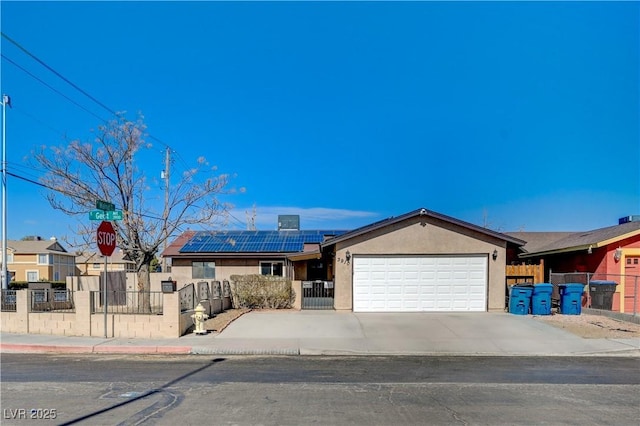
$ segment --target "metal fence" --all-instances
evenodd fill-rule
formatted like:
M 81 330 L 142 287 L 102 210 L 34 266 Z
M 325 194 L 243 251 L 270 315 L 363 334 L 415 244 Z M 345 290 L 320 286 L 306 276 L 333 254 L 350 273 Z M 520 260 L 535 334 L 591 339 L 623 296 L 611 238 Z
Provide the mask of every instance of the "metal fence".
M 624 285 L 623 291 L 624 297 L 620 299 L 618 305 L 612 304 L 610 309 L 608 304 L 613 301 L 604 296 L 605 307 L 597 306 L 598 309 L 610 310 L 620 312 L 624 311 L 625 314 L 640 315 L 640 276 L 603 273 L 593 273 L 581 272 L 563 273 L 549 272 L 550 283 L 554 285 L 552 300 L 556 301 L 559 297 L 558 284 L 575 283 L 580 283 L 585 285 L 585 297 L 582 304 L 590 308 L 594 299 L 602 300 L 603 297 L 598 286 L 592 285 L 592 281 L 607 281 L 617 284 L 616 290 L 621 290 L 619 286 Z
M 29 294 L 31 312 L 46 312 L 50 311 L 63 312 L 75 312 L 75 306 L 74 302 L 73 291 L 68 289 L 40 289 L 36 290 L 28 290 Z
M 1 311 L 8 312 L 16 312 L 16 290 L 2 289 L 1 297 L 0 302 L 1 307 Z
M 334 283 L 331 281 L 302 281 L 302 309 L 317 310 L 334 310 Z
M 106 308 L 106 313 L 117 314 L 130 314 L 159 315 L 163 313 L 163 293 L 159 291 L 142 292 L 138 291 L 107 291 L 107 296 L 105 301 L 104 293 L 100 291 L 91 291 L 91 313 L 104 313 Z

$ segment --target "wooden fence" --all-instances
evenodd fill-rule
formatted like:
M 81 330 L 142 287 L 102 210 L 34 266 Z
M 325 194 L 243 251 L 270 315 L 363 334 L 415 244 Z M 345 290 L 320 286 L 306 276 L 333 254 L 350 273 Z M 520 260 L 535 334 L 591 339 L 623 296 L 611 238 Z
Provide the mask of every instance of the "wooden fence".
M 540 259 L 540 264 L 530 264 L 508 265 L 506 267 L 506 281 L 507 285 L 512 285 L 518 283 L 528 282 L 533 283 L 544 283 L 544 261 Z

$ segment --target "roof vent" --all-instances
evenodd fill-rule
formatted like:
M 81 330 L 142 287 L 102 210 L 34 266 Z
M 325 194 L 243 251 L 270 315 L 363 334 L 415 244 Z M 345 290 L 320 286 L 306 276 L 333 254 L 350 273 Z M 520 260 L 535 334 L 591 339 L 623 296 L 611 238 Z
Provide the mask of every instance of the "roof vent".
M 300 230 L 300 215 L 278 215 L 278 230 Z
M 631 216 L 626 216 L 619 219 L 619 225 L 626 223 L 633 222 L 640 222 L 640 215 L 629 215 Z

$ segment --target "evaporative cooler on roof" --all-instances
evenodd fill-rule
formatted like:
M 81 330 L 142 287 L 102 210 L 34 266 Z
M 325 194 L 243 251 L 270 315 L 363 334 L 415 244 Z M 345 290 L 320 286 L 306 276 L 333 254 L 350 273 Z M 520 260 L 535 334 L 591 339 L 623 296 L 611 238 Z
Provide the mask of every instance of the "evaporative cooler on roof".
M 300 230 L 300 215 L 278 215 L 278 230 Z

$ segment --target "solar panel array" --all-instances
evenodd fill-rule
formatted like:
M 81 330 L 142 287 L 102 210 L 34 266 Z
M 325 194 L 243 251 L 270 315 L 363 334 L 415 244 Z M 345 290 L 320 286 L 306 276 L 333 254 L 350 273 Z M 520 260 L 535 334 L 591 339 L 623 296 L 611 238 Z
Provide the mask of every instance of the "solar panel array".
M 305 244 L 318 244 L 324 241 L 328 237 L 337 236 L 347 232 L 336 230 L 289 230 L 285 231 L 226 231 L 208 232 L 204 231 L 198 232 L 180 249 L 180 253 L 269 253 L 302 252 Z

